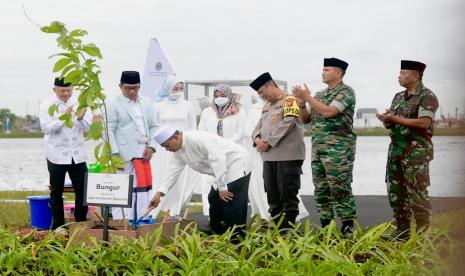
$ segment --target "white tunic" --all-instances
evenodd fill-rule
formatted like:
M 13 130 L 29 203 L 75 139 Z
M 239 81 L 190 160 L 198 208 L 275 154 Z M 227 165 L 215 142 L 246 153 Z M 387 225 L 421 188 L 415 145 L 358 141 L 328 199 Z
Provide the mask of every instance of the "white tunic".
M 191 102 L 185 100 L 173 101 L 168 98 L 163 101 L 154 104 L 155 119 L 158 126 L 169 125 L 181 131 L 196 130 L 196 116 L 194 108 Z M 169 215 L 173 217 L 179 216 L 181 211 L 190 201 L 195 189 L 196 185 L 200 183 L 200 174 L 187 166 L 186 165 L 172 189 L 172 191 L 165 196 L 159 206 L 151 214 L 155 218 L 161 210 L 165 211 L 169 210 Z M 154 180 L 154 189 L 156 190 L 160 183 L 166 173 L 167 165 L 170 159 L 174 158 L 172 153 L 167 151 L 159 145 L 157 145 L 156 152 L 152 159 L 152 168 Z
M 227 191 L 227 184 L 236 181 L 236 180 L 249 174 L 251 170 L 250 157 L 249 153 L 241 146 L 226 139 L 220 137 L 214 134 L 203 131 L 185 131 L 183 135 L 181 148 L 174 153 L 174 157 L 168 165 L 167 171 L 158 191 L 166 194 L 171 187 L 175 184 L 179 175 L 186 165 L 201 173 L 209 175 L 214 178 L 214 188 L 223 191 Z
M 246 114 L 241 107 L 238 113 L 230 115 L 223 119 L 223 137 L 234 142 L 242 145 L 244 141 L 244 123 L 246 118 Z M 199 123 L 198 129 L 207 131 L 211 133 L 217 134 L 217 128 L 219 120 L 213 108 L 210 106 L 203 110 Z M 210 177 L 202 174 L 201 178 L 203 210 L 204 215 L 208 215 L 209 209 L 208 195 L 210 191 L 213 181 L 214 180 Z
M 44 134 L 45 150 L 46 157 L 51 163 L 58 164 L 72 164 L 72 159 L 76 164 L 79 163 L 85 162 L 87 157 L 84 142 L 84 137 L 83 133 L 88 130 L 91 122 L 92 114 L 89 110 L 86 112 L 82 120 L 78 120 L 74 114 L 72 120 L 73 124 L 72 128 L 69 128 L 64 125 L 64 121 L 59 120 L 59 117 L 64 114 L 67 109 L 72 106 L 75 111 L 79 105 L 75 97 L 71 97 L 66 103 L 56 97 L 41 102 L 39 116 L 41 130 Z M 58 111 L 51 117 L 48 112 L 49 107 L 54 104 L 58 104 Z
M 270 220 L 270 216 L 268 212 L 269 208 L 267 197 L 264 187 L 263 174 L 263 163 L 260 154 L 252 144 L 252 133 L 256 126 L 261 116 L 263 105 L 262 103 L 256 103 L 249 108 L 246 120 L 244 124 L 245 128 L 245 132 L 244 145 L 251 155 L 252 161 L 252 172 L 249 187 L 249 199 L 251 207 L 251 216 L 257 214 L 263 219 L 268 221 Z

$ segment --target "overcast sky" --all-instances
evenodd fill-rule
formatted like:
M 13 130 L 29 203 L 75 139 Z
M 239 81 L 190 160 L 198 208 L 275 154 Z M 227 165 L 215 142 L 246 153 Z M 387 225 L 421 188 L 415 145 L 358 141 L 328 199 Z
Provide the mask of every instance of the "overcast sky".
M 0 13 L 1 40 L 0 47 L 0 108 L 9 108 L 17 114 L 37 114 L 38 102 L 51 96 L 53 60 L 47 58 L 58 51 L 54 36 L 42 33 L 24 17 L 22 9 L 23 3 L 30 17 L 43 26 L 55 20 L 64 22 L 68 29 L 81 28 L 89 31 L 88 42 L 93 42 L 99 46 L 103 54 L 101 79 L 106 93 L 112 96 L 119 92 L 117 85 L 122 70 L 138 70 L 143 72 L 149 39 L 153 37 L 158 38 L 179 75 L 188 80 L 219 79 L 251 79 L 268 70 L 275 78 L 288 81 L 290 85 L 306 82 L 314 92 L 326 87 L 321 81 L 322 58 L 334 56 L 345 60 L 350 64 L 344 81 L 355 89 L 357 97 L 357 108 L 372 107 L 382 110 L 389 105 L 394 94 L 403 89 L 396 83 L 401 59 L 419 60 L 427 64 L 423 83 L 437 94 L 445 115 L 454 113 L 457 106 L 461 114 L 465 108 L 465 41 L 464 36 L 465 0 L 422 0 L 410 1 L 400 0 L 378 1 L 368 0 L 314 1 L 234 0 L 183 1 L 179 0 L 154 1 L 101 1 L 82 0 L 76 1 L 12 0 L 2 2 Z M 253 91 L 241 87 L 242 92 Z

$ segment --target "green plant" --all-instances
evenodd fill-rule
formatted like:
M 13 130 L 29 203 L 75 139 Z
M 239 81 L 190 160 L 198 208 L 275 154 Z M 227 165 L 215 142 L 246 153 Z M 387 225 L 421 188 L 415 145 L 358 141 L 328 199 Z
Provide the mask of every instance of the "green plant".
M 178 231 L 177 235 L 170 241 L 162 240 L 160 227 L 150 236 L 134 240 L 120 239 L 110 247 L 96 242 L 88 246 L 83 246 L 49 233 L 43 240 L 36 240 L 34 233 L 22 235 L 0 227 L 0 274 L 31 274 L 46 275 L 55 274 L 78 275 L 94 275 L 98 274 L 115 275 L 147 275 L 339 275 L 450 275 L 450 265 L 459 252 L 459 246 L 463 246 L 463 242 L 450 237 L 445 230 L 434 228 L 422 234 L 412 233 L 412 238 L 407 242 L 384 241 L 380 236 L 390 230 L 390 224 L 382 224 L 367 230 L 357 229 L 353 237 L 346 240 L 342 238 L 334 223 L 322 230 L 316 230 L 307 222 L 283 238 L 277 229 L 256 224 L 247 230 L 245 238 L 236 243 L 231 242 L 232 231 L 229 231 L 222 235 L 207 236 L 195 229 L 191 232 Z
M 77 114 L 89 107 L 92 111 L 99 110 L 101 114 L 106 114 L 102 108 L 106 110 L 105 98 L 99 77 L 101 71 L 96 61 L 103 58 L 100 50 L 94 43 L 84 43 L 83 38 L 88 34 L 86 30 L 78 29 L 68 31 L 63 23 L 55 21 L 48 26 L 41 27 L 41 30 L 46 33 L 59 35 L 56 40 L 59 47 L 64 51 L 53 55 L 49 58 L 58 58 L 54 65 L 53 70 L 54 73 L 59 73 L 66 83 L 70 83 L 79 93 L 78 100 L 79 104 L 74 113 Z M 125 162 L 120 158 L 111 154 L 111 148 L 108 139 L 108 129 L 106 125 L 106 120 L 96 120 L 91 125 L 86 137 L 87 140 L 99 140 L 103 141 L 95 147 L 94 153 L 95 157 L 103 172 L 115 173 L 117 168 L 122 168 Z M 72 114 L 63 114 L 58 118 L 64 121 L 67 127 L 72 127 Z M 49 111 L 51 117 L 58 111 L 58 104 L 50 106 Z M 102 135 L 105 129 L 107 135 Z

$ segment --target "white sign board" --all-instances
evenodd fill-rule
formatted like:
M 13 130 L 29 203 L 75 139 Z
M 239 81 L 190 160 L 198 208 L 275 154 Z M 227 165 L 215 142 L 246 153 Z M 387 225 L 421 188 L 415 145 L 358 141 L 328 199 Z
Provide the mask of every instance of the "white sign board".
M 86 179 L 84 189 L 84 205 L 97 205 L 119 207 L 132 207 L 132 199 L 133 175 L 121 174 L 86 173 Z
M 156 91 L 161 85 L 166 76 L 176 75 L 175 71 L 168 59 L 158 40 L 156 38 L 152 38 L 149 42 L 149 46 L 146 60 L 144 73 L 143 78 L 141 83 L 141 87 L 140 94 L 153 100 Z

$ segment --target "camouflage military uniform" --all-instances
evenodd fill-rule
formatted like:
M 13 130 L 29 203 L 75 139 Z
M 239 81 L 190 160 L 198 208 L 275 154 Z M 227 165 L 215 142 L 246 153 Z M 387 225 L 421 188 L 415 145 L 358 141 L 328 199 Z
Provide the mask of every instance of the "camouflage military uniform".
M 429 163 L 433 158 L 433 145 L 431 140 L 433 133 L 433 123 L 429 129 L 423 130 L 411 128 L 399 125 L 392 126 L 390 133 L 391 141 L 389 148 L 386 175 L 386 181 L 390 205 L 393 209 L 396 220 L 407 223 L 411 220 L 413 212 L 418 226 L 428 225 L 431 207 L 428 196 L 427 188 L 430 184 L 429 177 Z M 414 118 L 429 117 L 433 121 L 438 105 L 438 101 L 434 93 L 425 87 L 420 83 L 412 94 L 408 95 L 407 91 L 403 91 L 396 94 L 392 102 L 390 109 L 393 114 L 408 118 Z
M 355 94 L 352 88 L 341 82 L 337 87 L 320 91 L 315 94 L 314 98 L 328 105 L 336 107 L 340 112 L 338 115 L 332 118 L 325 118 L 318 112 L 311 110 L 310 114 L 312 134 L 312 174 L 315 187 L 314 195 L 321 221 L 328 221 L 334 218 L 334 209 L 339 217 L 344 221 L 356 218 L 356 207 L 354 198 L 351 189 L 353 162 L 355 157 L 356 135 L 352 132 L 354 111 L 355 105 Z

